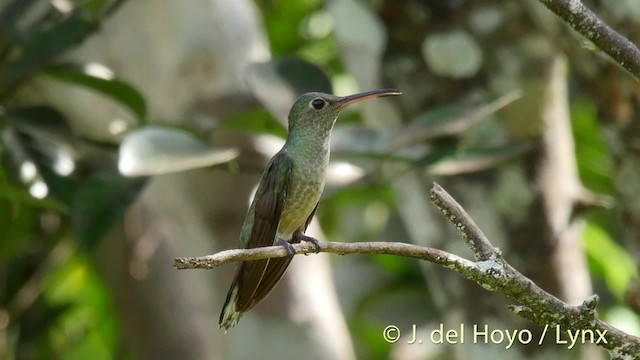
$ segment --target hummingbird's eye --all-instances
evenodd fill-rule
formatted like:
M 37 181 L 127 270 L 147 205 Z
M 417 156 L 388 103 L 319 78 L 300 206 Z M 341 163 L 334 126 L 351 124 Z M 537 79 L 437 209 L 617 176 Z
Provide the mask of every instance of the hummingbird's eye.
M 312 108 L 316 110 L 320 110 L 324 108 L 326 105 L 326 101 L 320 98 L 315 98 L 317 99 L 312 100 L 310 104 L 311 104 Z

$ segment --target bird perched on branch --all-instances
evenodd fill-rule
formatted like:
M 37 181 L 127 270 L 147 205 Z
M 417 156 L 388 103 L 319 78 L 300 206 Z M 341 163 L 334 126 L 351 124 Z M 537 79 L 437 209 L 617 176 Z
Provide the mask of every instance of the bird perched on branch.
M 283 147 L 268 163 L 245 219 L 240 236 L 240 241 L 245 248 L 265 247 L 279 244 L 285 246 L 291 256 L 284 258 L 267 259 L 243 262 L 239 264 L 220 316 L 219 325 L 226 330 L 235 325 L 243 314 L 261 302 L 278 283 L 293 258 L 294 252 L 291 244 L 306 241 L 312 242 L 320 249 L 316 240 L 303 234 L 315 213 L 324 185 L 329 156 L 330 135 L 338 115 L 346 107 L 356 102 L 379 97 L 401 95 L 399 91 L 392 89 L 380 89 L 342 97 L 316 92 L 304 94 L 296 100 L 289 114 L 288 136 Z

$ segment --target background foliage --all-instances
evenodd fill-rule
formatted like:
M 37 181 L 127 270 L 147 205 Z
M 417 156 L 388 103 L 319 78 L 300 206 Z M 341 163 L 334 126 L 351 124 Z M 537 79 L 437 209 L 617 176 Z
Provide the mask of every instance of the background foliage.
M 113 226 L 121 222 L 126 211 L 137 200 L 153 175 L 204 167 L 234 174 L 259 168 L 234 159 L 236 150 L 212 144 L 206 132 L 191 123 L 153 125 L 144 93 L 109 70 L 106 77 L 82 64 L 69 63 L 62 55 L 78 46 L 88 37 L 101 31 L 101 24 L 121 8 L 124 1 L 82 1 L 65 10 L 44 1 L 6 1 L 0 11 L 0 122 L 2 163 L 0 177 L 0 358 L 145 358 L 123 339 L 121 319 L 112 293 L 95 267 L 95 253 Z M 471 7 L 467 1 L 359 1 L 387 27 L 389 36 L 385 60 L 392 63 L 381 76 L 385 84 L 400 87 L 408 96 L 401 111 L 402 127 L 396 132 L 370 126 L 356 110 L 341 116 L 332 155 L 335 162 L 356 166 L 361 176 L 346 186 L 330 182 L 317 216 L 328 239 L 336 241 L 412 241 L 400 210 L 404 206 L 393 184 L 394 173 L 387 168 L 400 164 L 402 171 L 414 171 L 431 180 L 461 176 L 462 181 L 481 183 L 492 189 L 492 204 L 477 199 L 474 208 L 505 207 L 514 224 L 530 210 L 510 209 L 513 196 L 537 198 L 534 186 L 522 190 L 517 166 L 528 170 L 540 141 L 520 124 L 509 123 L 509 112 L 533 112 L 529 97 L 519 98 L 532 89 L 526 75 L 514 93 L 499 86 L 470 94 L 463 91 L 478 84 L 505 81 L 495 69 L 517 60 L 524 64 L 540 54 L 529 50 L 488 60 L 478 74 L 469 78 L 413 70 L 393 76 L 403 66 L 401 56 L 422 58 L 419 36 L 459 28 L 480 30 L 492 24 L 494 14 L 518 14 L 524 21 L 486 39 L 485 44 L 515 44 L 518 33 L 545 21 L 536 10 L 521 14 L 513 8 L 532 4 L 483 1 Z M 598 200 L 575 209 L 575 215 L 586 222 L 582 237 L 594 290 L 602 299 L 600 310 L 604 319 L 630 332 L 640 335 L 637 239 L 626 220 L 635 219 L 638 199 L 627 195 L 636 193 L 637 168 L 625 163 L 637 163 L 637 128 L 638 86 L 594 51 L 582 49 L 580 55 L 570 54 L 577 41 L 567 30 L 541 36 L 558 39 L 557 51 L 568 53 L 569 106 L 579 180 Z M 322 1 L 256 0 L 273 58 L 264 68 L 258 68 L 252 85 L 259 103 L 218 120 L 215 133 L 286 136 L 281 114 L 290 106 L 270 97 L 271 72 L 297 93 L 315 89 L 343 94 L 357 90 L 356 80 L 343 63 L 345 49 L 338 45 L 333 14 Z M 402 258 L 377 256 L 334 260 L 335 274 L 351 274 L 335 280 L 358 358 L 403 358 L 398 349 L 381 339 L 380 330 L 388 323 L 421 324 L 442 320 L 436 303 L 439 296 L 423 266 Z M 67 83 L 100 93 L 126 109 L 137 120 L 118 143 L 77 133 L 61 109 L 20 93 L 29 81 L 40 78 Z M 616 13 L 605 4 L 596 8 L 609 21 L 636 35 L 640 17 Z M 423 26 L 416 26 L 405 17 L 426 18 Z M 579 61 L 595 64 L 590 70 L 580 68 Z M 352 283 L 361 274 L 362 284 Z M 470 19 L 456 23 L 455 18 Z

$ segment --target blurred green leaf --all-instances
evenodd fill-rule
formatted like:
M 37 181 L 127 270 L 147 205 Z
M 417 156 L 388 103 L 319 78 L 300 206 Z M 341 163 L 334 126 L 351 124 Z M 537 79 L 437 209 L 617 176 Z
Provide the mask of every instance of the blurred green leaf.
M 267 32 L 269 36 L 272 53 L 277 56 L 294 53 L 299 48 L 305 45 L 308 40 L 300 36 L 301 30 L 301 26 L 307 17 L 316 10 L 322 7 L 322 0 L 316 0 L 292 1 L 282 0 L 258 0 L 256 2 L 262 12 Z
M 382 337 L 382 332 L 386 325 L 378 323 L 372 323 L 360 318 L 351 319 L 349 326 L 353 334 L 359 341 L 358 341 L 362 346 L 358 353 L 361 358 L 370 359 L 388 359 L 390 358 L 389 354 L 391 350 L 392 346 L 389 342 L 380 340 Z
M 332 136 L 332 154 L 339 157 L 349 157 L 372 158 L 385 160 L 408 161 L 420 167 L 429 167 L 430 172 L 441 175 L 451 175 L 482 170 L 494 166 L 500 162 L 518 155 L 527 150 L 530 146 L 521 144 L 510 144 L 494 146 L 480 145 L 461 145 L 450 138 L 445 138 L 431 144 L 425 144 L 416 141 L 439 136 L 452 135 L 465 130 L 489 114 L 519 97 L 519 93 L 514 92 L 487 103 L 482 103 L 460 110 L 458 106 L 449 105 L 430 112 L 417 119 L 412 127 L 410 126 L 395 138 L 389 132 L 380 130 L 355 126 L 341 126 L 336 128 Z M 426 128 L 430 131 L 421 134 Z
M 126 135 L 120 146 L 118 168 L 124 176 L 137 176 L 154 175 L 187 170 L 197 168 L 210 166 L 229 161 L 238 155 L 238 151 L 234 149 L 218 149 L 210 146 L 186 131 L 174 128 L 155 126 L 148 126 L 131 131 Z
M 325 8 L 332 19 L 332 34 L 335 39 L 343 65 L 359 82 L 376 83 L 381 76 L 383 57 L 386 53 L 387 41 L 388 34 L 383 21 L 374 7 L 363 1 L 327 1 Z
M 272 63 L 277 73 L 281 75 L 293 89 L 294 93 L 299 94 L 310 92 L 317 92 L 332 93 L 332 86 L 331 81 L 325 71 L 316 65 L 296 57 L 290 56 L 274 59 Z
M 35 198 L 42 199 L 46 197 L 49 193 L 48 188 L 42 176 L 39 164 L 41 158 L 37 158 L 33 156 L 33 152 L 29 149 L 29 145 L 25 143 L 25 139 L 13 129 L 9 128 L 4 128 L 1 134 L 2 143 L 4 147 L 2 162 L 5 167 L 10 170 L 10 180 L 17 184 L 20 184 L 28 188 L 29 194 Z
M 414 144 L 395 151 L 391 150 L 389 146 L 392 136 L 388 131 L 384 130 L 354 125 L 336 127 L 333 132 L 331 140 L 331 148 L 332 154 L 335 158 L 391 160 L 398 161 L 416 161 L 425 156 L 428 152 L 428 147 L 422 144 Z
M 67 303 L 61 304 L 49 304 L 38 297 L 29 310 L 21 318 L 19 332 L 20 342 L 24 344 L 31 344 L 34 348 L 29 351 L 33 353 L 32 358 L 48 358 L 54 351 L 49 337 L 51 329 L 56 326 L 65 313 L 71 308 L 71 304 Z
M 428 172 L 432 174 L 448 176 L 485 170 L 493 167 L 504 161 L 522 154 L 531 147 L 526 144 L 506 144 L 506 145 L 491 147 L 467 147 L 463 149 L 452 147 L 438 147 L 436 151 L 428 156 L 419 161 L 416 165 L 421 166 L 427 166 Z
M 419 280 L 419 268 L 417 267 L 416 262 L 402 257 L 379 255 L 373 255 L 371 258 L 377 265 L 384 269 L 385 273 L 391 274 L 395 277 L 400 278 L 406 281 L 415 280 Z
M 3 263 L 14 262 L 14 265 L 27 262 L 20 257 L 28 251 L 29 244 L 28 240 L 31 236 L 34 228 L 38 225 L 38 210 L 30 206 L 32 201 L 38 201 L 27 194 L 24 190 L 12 188 L 3 181 L 0 185 L 0 240 L 0 270 Z M 3 298 L 10 298 L 12 295 L 11 285 L 15 283 L 15 277 L 20 277 L 17 272 L 12 275 L 4 277 L 4 285 L 0 286 L 0 302 Z
M 609 324 L 631 335 L 636 336 L 640 336 L 640 316 L 631 308 L 627 306 L 622 306 L 614 306 L 601 312 L 600 318 Z
M 400 134 L 397 135 L 390 147 L 396 149 L 411 143 L 422 141 L 439 137 L 456 135 L 466 130 L 475 124 L 521 97 L 521 91 L 513 91 L 504 95 L 497 97 L 464 103 L 457 103 L 441 106 L 430 110 L 420 115 L 409 123 Z
M 220 126 L 221 129 L 234 130 L 251 133 L 252 134 L 269 134 L 284 138 L 287 136 L 287 131 L 286 127 L 276 120 L 269 112 L 264 109 L 256 109 L 254 110 L 246 111 L 230 118 L 224 119 Z
M 7 43 L 15 30 L 16 25 L 18 21 L 37 0 L 15 0 L 5 5 L 0 12 L 0 53 L 3 48 L 8 45 Z
M 17 204 L 25 205 L 37 208 L 44 209 L 53 210 L 64 213 L 68 210 L 64 204 L 54 199 L 47 198 L 41 199 L 35 198 L 22 189 L 9 184 L 5 183 L 0 185 L 0 199 L 7 200 Z
M 323 70 L 311 63 L 295 57 L 285 57 L 267 62 L 253 64 L 246 73 L 246 79 L 254 95 L 271 113 L 276 119 L 283 122 L 287 119 L 291 106 L 297 97 L 304 93 L 316 91 L 328 93 L 332 93 L 331 81 Z
M 624 295 L 632 279 L 638 279 L 638 272 L 635 265 L 635 262 L 628 252 L 613 240 L 606 231 L 592 222 L 588 223 L 584 233 L 584 241 L 587 254 L 591 264 L 597 274 L 603 278 L 607 286 L 616 298 L 623 303 Z
M 302 47 L 297 51 L 297 55 L 304 59 L 320 65 L 325 66 L 333 72 L 342 72 L 342 64 L 339 59 L 338 48 L 334 36 L 328 36 L 323 38 L 305 42 L 303 47 Z M 330 14 L 326 16 L 330 18 Z
M 76 154 L 73 135 L 64 117 L 54 110 L 43 106 L 33 106 L 35 107 L 21 108 L 8 112 L 1 118 L 9 125 L 3 129 L 1 139 L 4 147 L 3 158 L 3 165 L 13 171 L 7 172 L 13 182 L 27 186 L 32 196 L 39 198 L 52 195 L 63 201 L 68 200 L 68 194 L 75 189 L 74 180 L 70 178 L 76 167 Z
M 18 85 L 35 71 L 50 63 L 55 57 L 79 42 L 95 27 L 95 22 L 89 19 L 83 12 L 76 11 L 57 23 L 40 23 L 31 36 L 24 38 L 20 44 L 13 44 L 19 47 L 18 57 L 7 66 L 0 74 L 0 100 L 13 92 Z
M 87 262 L 87 258 L 75 254 L 67 261 L 48 276 L 44 285 L 44 297 L 51 305 L 68 304 L 68 308 L 51 328 L 48 335 L 56 352 L 65 354 L 65 359 L 114 359 L 113 352 L 118 340 L 117 320 L 110 295 L 99 277 Z
M 84 72 L 78 66 L 64 65 L 54 65 L 43 69 L 43 74 L 47 75 L 56 79 L 80 85 L 101 93 L 110 97 L 119 102 L 130 110 L 141 120 L 145 118 L 147 110 L 145 99 L 136 89 L 127 83 L 116 79 L 105 79 L 90 75 Z
M 388 131 L 355 125 L 352 126 L 339 126 L 334 129 L 331 139 L 331 147 L 332 155 L 356 155 L 354 154 L 385 156 L 388 152 L 388 145 L 392 135 Z
M 74 198 L 71 209 L 71 221 L 82 250 L 89 252 L 95 249 L 101 239 L 106 235 L 113 225 L 120 221 L 128 207 L 137 199 L 147 181 L 147 177 L 133 178 L 127 178 L 114 171 L 104 171 L 93 175 L 81 184 Z
M 425 156 L 420 159 L 415 164 L 420 167 L 428 167 L 438 163 L 445 160 L 455 158 L 458 151 L 458 147 L 454 142 L 450 141 L 438 143 L 438 146 L 434 146 L 432 150 Z
M 18 108 L 10 110 L 2 116 L 2 120 L 4 120 L 10 125 L 22 133 L 48 139 L 52 141 L 58 141 L 70 143 L 73 141 L 73 134 L 66 120 L 59 112 L 52 108 L 47 106 L 32 106 L 30 107 Z
M 604 142 L 598 120 L 597 110 L 593 102 L 582 99 L 574 102 L 571 109 L 573 131 L 575 139 L 575 145 L 576 157 L 581 180 L 590 189 L 599 193 L 613 193 L 614 186 L 613 181 L 613 160 L 610 151 Z
M 349 323 L 354 333 L 366 346 L 366 350 L 374 352 L 362 358 L 389 358 L 388 353 L 391 349 L 388 342 L 381 339 L 383 330 L 390 324 L 398 327 L 403 338 L 410 340 L 413 325 L 419 326 L 428 322 L 430 318 L 437 316 L 433 312 L 433 304 L 424 288 L 420 283 L 424 281 L 419 271 L 415 271 L 416 278 L 398 277 L 390 281 L 380 281 L 380 285 L 371 289 L 368 293 L 360 297 L 358 303 L 354 307 Z M 388 311 L 391 307 L 395 311 Z
M 116 12 L 120 7 L 128 2 L 128 0 L 87 0 L 83 1 L 75 1 L 74 6 L 82 11 L 83 11 L 93 17 L 103 19 L 103 20 L 107 18 L 112 14 Z
M 23 133 L 16 132 L 13 128 L 7 127 L 1 131 L 1 138 L 4 149 L 2 153 L 2 165 L 6 170 L 6 176 L 12 183 L 24 186 L 27 190 L 18 192 L 8 185 L 0 191 L 0 196 L 24 204 L 58 210 L 66 213 L 70 197 L 76 191 L 77 181 L 73 173 L 76 165 L 72 152 L 67 146 Z

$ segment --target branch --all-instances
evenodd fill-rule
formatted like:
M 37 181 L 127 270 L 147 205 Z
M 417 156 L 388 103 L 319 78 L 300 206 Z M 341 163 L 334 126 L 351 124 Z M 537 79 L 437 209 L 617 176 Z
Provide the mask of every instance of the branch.
M 459 272 L 464 271 L 478 271 L 477 265 L 473 262 L 442 250 L 397 242 L 368 242 L 350 243 L 328 242 L 318 242 L 321 252 L 343 255 L 365 254 L 369 255 L 378 254 L 392 255 L 419 259 L 428 261 L 452 268 Z M 178 269 L 209 269 L 229 263 L 245 261 L 284 257 L 289 256 L 285 248 L 281 246 L 271 246 L 251 249 L 235 249 L 222 251 L 212 255 L 197 257 L 178 258 L 174 259 L 174 266 Z M 304 254 L 306 255 L 317 252 L 315 245 L 307 242 L 292 245 L 296 255 Z
M 435 263 L 454 270 L 467 279 L 474 281 L 487 290 L 501 292 L 521 305 L 509 305 L 510 311 L 545 328 L 545 333 L 550 326 L 555 337 L 556 325 L 567 336 L 567 331 L 580 336 L 585 332 L 594 333 L 594 342 L 599 339 L 599 334 L 603 335 L 606 342 L 601 340 L 595 343 L 609 350 L 614 358 L 640 359 L 640 339 L 625 333 L 605 323 L 597 318 L 595 310 L 599 300 L 597 295 L 593 295 L 578 306 L 571 306 L 543 290 L 511 266 L 502 258 L 500 250 L 493 246 L 463 208 L 438 184 L 434 184 L 431 190 L 431 200 L 455 226 L 478 260 L 474 262 L 442 250 L 396 242 L 367 242 L 353 243 L 319 242 L 320 251 L 342 255 L 361 254 L 385 254 L 419 259 Z M 174 259 L 174 266 L 178 269 L 207 269 L 234 262 L 283 257 L 288 256 L 287 250 L 280 246 L 271 246 L 262 248 L 226 250 L 209 256 L 180 258 Z M 306 243 L 292 245 L 297 254 L 309 254 L 317 251 L 314 245 Z
M 623 36 L 611 28 L 589 9 L 579 0 L 538 0 L 575 30 L 589 40 L 608 55 L 638 81 L 640 81 L 640 51 L 636 46 Z
M 436 207 L 447 217 L 449 221 L 455 225 L 461 236 L 471 250 L 474 252 L 476 260 L 481 261 L 486 261 L 496 256 L 500 256 L 499 250 L 493 246 L 475 223 L 460 205 L 439 185 L 435 183 L 431 190 L 431 200 Z

